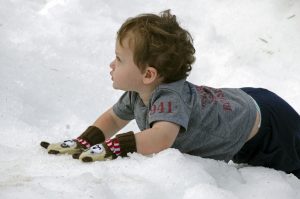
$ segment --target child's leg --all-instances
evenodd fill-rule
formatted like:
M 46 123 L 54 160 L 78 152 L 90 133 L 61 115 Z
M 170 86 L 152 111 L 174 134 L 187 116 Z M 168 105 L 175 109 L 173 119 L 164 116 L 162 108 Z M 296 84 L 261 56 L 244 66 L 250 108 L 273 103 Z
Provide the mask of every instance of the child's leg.
M 260 129 L 256 136 L 255 136 L 245 144 L 239 152 L 234 156 L 233 160 L 238 163 L 247 163 L 256 166 L 263 166 L 285 171 L 288 173 L 293 173 L 300 179 L 300 116 L 287 102 L 275 94 L 265 89 L 247 88 L 241 89 L 254 98 L 260 107 L 262 116 L 262 121 Z

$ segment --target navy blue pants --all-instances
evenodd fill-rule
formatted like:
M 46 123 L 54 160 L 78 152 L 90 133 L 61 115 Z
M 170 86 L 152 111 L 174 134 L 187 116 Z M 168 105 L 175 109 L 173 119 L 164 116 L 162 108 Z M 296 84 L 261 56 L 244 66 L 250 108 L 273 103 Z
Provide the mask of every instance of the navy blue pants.
M 262 121 L 261 126 L 257 134 L 244 145 L 238 153 L 234 156 L 233 161 L 237 163 L 246 163 L 255 166 L 262 166 L 284 171 L 287 173 L 292 173 L 300 179 L 300 116 L 288 103 L 278 96 L 270 91 L 260 88 L 243 88 L 241 89 L 255 99 L 260 108 Z

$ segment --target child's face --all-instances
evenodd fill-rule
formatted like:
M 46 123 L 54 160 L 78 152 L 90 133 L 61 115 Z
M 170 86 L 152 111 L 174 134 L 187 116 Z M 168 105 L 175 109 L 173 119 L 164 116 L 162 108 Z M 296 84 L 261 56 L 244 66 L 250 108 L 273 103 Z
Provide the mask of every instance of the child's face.
M 111 74 L 111 78 L 113 82 L 113 88 L 122 90 L 127 91 L 136 91 L 138 92 L 143 84 L 143 74 L 142 74 L 133 60 L 133 53 L 131 49 L 129 47 L 129 39 L 125 37 L 122 43 L 122 47 L 119 42 L 119 41 L 116 42 L 115 53 L 116 53 L 116 57 L 112 62 L 109 67 L 113 70 L 109 73 Z

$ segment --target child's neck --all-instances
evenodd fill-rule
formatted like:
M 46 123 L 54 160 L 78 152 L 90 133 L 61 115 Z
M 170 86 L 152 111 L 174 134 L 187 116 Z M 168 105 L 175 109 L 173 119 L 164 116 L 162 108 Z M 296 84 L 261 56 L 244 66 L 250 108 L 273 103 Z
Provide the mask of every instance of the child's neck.
M 138 92 L 140 97 L 142 100 L 145 106 L 148 106 L 149 105 L 149 101 L 152 95 L 152 94 L 157 87 L 159 85 L 153 85 L 148 87 L 147 87 Z
M 143 102 L 145 106 L 148 106 L 150 98 L 154 90 L 150 91 L 152 92 L 139 92 L 139 95 Z
M 162 82 L 162 78 L 158 78 L 150 84 L 146 85 L 142 85 L 144 86 L 138 91 L 139 95 L 143 102 L 145 106 L 148 106 L 149 105 L 149 101 L 151 97 L 151 96 L 154 91 Z

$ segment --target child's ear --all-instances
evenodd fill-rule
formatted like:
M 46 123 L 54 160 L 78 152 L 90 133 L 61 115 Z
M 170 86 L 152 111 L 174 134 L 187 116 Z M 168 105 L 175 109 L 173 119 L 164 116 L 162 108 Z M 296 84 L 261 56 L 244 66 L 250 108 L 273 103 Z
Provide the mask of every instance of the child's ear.
M 149 84 L 153 82 L 158 78 L 158 74 L 157 70 L 153 67 L 147 67 L 145 70 L 143 80 L 144 84 Z

